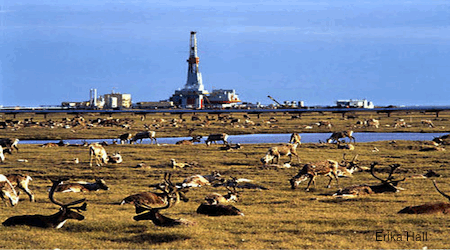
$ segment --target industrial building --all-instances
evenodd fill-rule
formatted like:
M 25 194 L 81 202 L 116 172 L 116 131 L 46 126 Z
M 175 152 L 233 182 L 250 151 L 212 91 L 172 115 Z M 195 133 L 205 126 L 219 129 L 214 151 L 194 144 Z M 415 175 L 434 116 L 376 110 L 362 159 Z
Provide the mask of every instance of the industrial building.
M 359 100 L 355 100 L 349 99 L 351 100 L 340 100 L 336 101 L 336 105 L 337 107 L 354 108 L 365 108 L 372 109 L 374 108 L 374 104 L 372 102 L 365 100 L 367 99 Z
M 220 108 L 231 107 L 237 103 L 241 102 L 234 89 L 218 89 L 214 90 L 210 93 L 205 90 L 202 80 L 202 76 L 199 69 L 199 58 L 197 52 L 197 45 L 196 32 L 192 31 L 190 34 L 190 47 L 188 63 L 188 68 L 187 81 L 183 89 L 177 90 L 175 92 L 170 99 L 174 104 L 176 106 L 182 108 L 188 108 L 201 109 L 206 107 L 215 108 Z
M 132 104 L 131 94 L 127 94 L 115 93 L 113 90 L 112 93 L 101 96 L 97 96 L 97 89 L 90 89 L 90 96 L 89 101 L 75 102 L 62 102 L 61 106 L 67 108 L 90 109 L 116 109 L 131 108 Z

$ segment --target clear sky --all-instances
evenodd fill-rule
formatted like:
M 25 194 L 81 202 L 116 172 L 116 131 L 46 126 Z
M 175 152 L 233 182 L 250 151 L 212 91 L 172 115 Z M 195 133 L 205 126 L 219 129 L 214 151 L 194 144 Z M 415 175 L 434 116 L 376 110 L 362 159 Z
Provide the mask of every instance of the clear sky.
M 60 105 L 63 101 L 89 101 L 89 90 L 96 87 L 101 95 L 114 91 L 132 95 L 133 102 L 165 100 L 186 83 L 190 31 L 197 31 L 200 68 L 206 89 L 235 89 L 243 101 L 270 104 L 269 94 L 279 101 L 303 100 L 306 105 L 333 105 L 338 99 L 367 99 L 378 105 L 450 105 L 450 1 L 432 0 L 375 0 L 371 1 L 355 0 L 312 1 L 290 0 L 264 1 L 242 0 L 189 0 L 157 0 L 1 0 L 0 60 L 0 106 L 16 106 Z

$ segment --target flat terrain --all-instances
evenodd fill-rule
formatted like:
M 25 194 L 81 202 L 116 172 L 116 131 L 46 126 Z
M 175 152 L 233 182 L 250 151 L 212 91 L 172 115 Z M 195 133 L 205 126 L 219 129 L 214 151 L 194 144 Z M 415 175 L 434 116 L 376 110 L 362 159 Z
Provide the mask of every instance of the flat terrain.
M 429 142 L 409 141 L 356 143 L 353 151 L 339 149 L 333 144 L 304 143 L 297 148 L 302 164 L 294 160 L 291 168 L 263 168 L 259 160 L 273 144 L 245 145 L 242 149 L 229 151 L 220 150 L 220 144 L 207 147 L 204 143 L 189 146 L 171 145 L 126 144 L 105 146 L 108 153 L 120 152 L 125 162 L 118 164 L 111 164 L 101 167 L 90 167 L 88 149 L 84 147 L 66 147 L 44 148 L 39 145 L 19 145 L 20 151 L 6 156 L 6 161 L 0 165 L 2 174 L 13 173 L 29 174 L 33 179 L 30 185 L 38 200 L 32 204 L 22 192 L 19 204 L 13 207 L 2 204 L 0 208 L 0 222 L 13 215 L 36 214 L 48 215 L 57 212 L 58 207 L 49 201 L 47 192 L 53 178 L 68 177 L 74 181 L 92 181 L 96 178 L 103 178 L 111 190 L 86 193 L 57 193 L 54 197 L 64 202 L 86 198 L 88 203 L 84 221 L 69 220 L 61 229 L 42 229 L 25 226 L 2 227 L 1 248 L 101 248 L 105 249 L 144 248 L 205 248 L 212 249 L 235 248 L 247 249 L 312 248 L 330 249 L 369 248 L 447 248 L 450 244 L 448 236 L 448 214 L 418 215 L 397 214 L 404 206 L 417 205 L 429 202 L 446 202 L 445 198 L 435 190 L 430 179 L 410 178 L 431 168 L 443 176 L 435 179 L 442 190 L 450 195 L 450 155 L 445 151 L 426 150 L 432 147 Z M 353 127 L 358 119 L 370 118 L 344 119 L 337 115 L 318 115 L 292 119 L 288 115 L 274 114 L 259 118 L 251 116 L 255 123 L 255 129 L 244 127 L 244 118 L 237 124 L 224 124 L 216 120 L 206 126 L 196 125 L 199 121 L 191 121 L 190 116 L 177 128 L 170 125 L 174 117 L 160 121 L 161 117 L 148 117 L 143 121 L 138 117 L 133 117 L 132 129 L 126 129 L 119 126 L 54 128 L 36 126 L 0 129 L 0 137 L 39 138 L 63 139 L 68 138 L 111 138 L 125 132 L 144 130 L 144 125 L 165 124 L 156 130 L 158 136 L 187 136 L 189 128 L 194 128 L 193 134 L 207 135 L 212 132 L 245 133 L 252 131 L 270 133 L 315 131 L 333 131 Z M 125 197 L 139 192 L 152 190 L 149 185 L 161 182 L 165 172 L 171 172 L 176 183 L 193 174 L 209 174 L 215 170 L 219 171 L 224 178 L 248 178 L 270 190 L 241 190 L 241 200 L 235 204 L 246 216 L 211 217 L 197 214 L 196 209 L 208 193 L 215 192 L 226 194 L 226 188 L 206 186 L 192 189 L 187 193 L 190 202 L 182 202 L 160 213 L 173 218 L 182 218 L 195 222 L 194 226 L 183 226 L 172 228 L 157 227 L 150 221 L 134 221 L 135 209 L 131 204 L 117 205 Z M 405 171 L 393 174 L 398 178 L 408 178 L 399 185 L 405 189 L 397 193 L 378 194 L 350 199 L 336 199 L 329 196 L 338 190 L 335 182 L 330 189 L 325 188 L 329 178 L 319 176 L 315 187 L 309 192 L 304 191 L 307 183 L 301 183 L 299 189 L 291 190 L 289 180 L 305 163 L 330 159 L 340 161 L 345 153 L 348 159 L 358 154 L 359 166 L 368 167 L 372 161 L 378 161 L 381 168 L 387 168 L 391 164 L 398 163 Z M 445 127 L 450 126 L 447 113 L 437 118 L 429 114 L 404 114 L 390 117 L 382 116 L 379 131 L 446 132 Z M 367 172 L 358 172 L 351 178 L 340 178 L 339 187 L 366 183 L 371 184 L 380 183 Z M 193 167 L 181 169 L 174 169 L 168 165 L 173 158 L 180 162 L 196 162 Z M 334 123 L 332 128 L 318 128 L 315 123 L 326 119 Z M 412 127 L 393 128 L 394 121 L 401 118 Z M 436 128 L 428 128 L 421 124 L 421 119 L 432 119 Z M 427 237 L 406 238 L 406 232 Z M 358 130 L 377 131 L 376 128 L 357 128 Z M 78 165 L 70 161 L 75 158 L 80 158 Z M 60 121 L 62 117 L 46 118 Z M 387 177 L 387 173 L 378 173 L 383 177 Z M 313 125 L 313 130 L 304 127 Z M 15 117 L 22 121 L 26 117 Z M 96 117 L 85 117 L 86 121 Z M 266 123 L 273 116 L 273 122 Z M 35 121 L 44 117 L 34 117 Z
M 7 127 L 0 125 L 0 137 L 15 137 L 21 139 L 98 139 L 115 138 L 124 133 L 134 133 L 148 129 L 156 131 L 156 137 L 183 137 L 193 135 L 199 135 L 206 136 L 211 133 L 224 132 L 230 134 L 285 133 L 299 132 L 297 133 L 330 132 L 350 129 L 359 132 L 448 132 L 450 127 L 450 111 L 440 112 L 438 117 L 433 113 L 412 112 L 414 113 L 397 112 L 389 115 L 369 112 L 348 113 L 344 115 L 337 113 L 306 113 L 299 116 L 294 114 L 276 113 L 265 113 L 260 115 L 243 113 L 218 115 L 194 114 L 173 115 L 167 113 L 149 114 L 145 116 L 129 114 L 116 114 L 112 116 L 89 113 L 82 116 L 77 116 L 73 114 L 68 115 L 61 113 L 44 115 L 40 114 L 34 114 L 0 115 L 0 122 L 4 121 L 8 123 Z M 380 124 L 377 128 L 373 126 L 364 126 L 360 123 L 369 119 L 377 119 Z M 432 121 L 433 127 L 423 124 L 424 120 Z M 331 122 L 331 126 L 318 125 Z

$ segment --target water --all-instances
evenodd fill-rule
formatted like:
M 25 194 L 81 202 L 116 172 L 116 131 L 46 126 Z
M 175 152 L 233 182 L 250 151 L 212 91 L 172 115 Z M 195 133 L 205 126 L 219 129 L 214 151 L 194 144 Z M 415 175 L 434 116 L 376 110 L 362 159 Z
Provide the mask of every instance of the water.
M 357 142 L 389 141 L 394 140 L 425 141 L 431 140 L 435 137 L 438 137 L 449 133 L 354 133 L 353 135 Z M 288 142 L 290 138 L 290 134 L 248 134 L 244 135 L 230 135 L 228 141 L 232 143 L 250 144 L 267 143 L 284 143 Z M 332 133 L 304 133 L 299 135 L 301 135 L 303 143 L 316 143 L 320 141 L 325 141 Z M 110 144 L 113 142 L 113 139 L 91 139 L 87 140 L 77 139 L 72 139 L 68 140 L 64 140 L 64 142 L 72 144 L 81 144 L 85 141 L 89 143 L 96 142 L 100 142 L 104 141 Z M 180 140 L 192 139 L 189 137 L 181 137 L 171 138 L 165 137 L 167 138 L 157 138 L 159 144 L 174 144 Z M 45 144 L 43 143 L 54 142 L 56 143 L 60 140 L 21 140 L 19 144 Z M 145 144 L 149 144 L 150 140 L 146 139 L 142 141 Z M 347 137 L 345 141 L 349 141 Z M 207 138 L 203 138 L 203 141 Z

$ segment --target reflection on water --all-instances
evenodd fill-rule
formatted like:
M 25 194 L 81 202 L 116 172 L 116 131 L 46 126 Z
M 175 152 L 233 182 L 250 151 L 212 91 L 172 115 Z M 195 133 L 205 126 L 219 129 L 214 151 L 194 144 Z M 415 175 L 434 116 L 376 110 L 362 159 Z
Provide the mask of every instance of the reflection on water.
M 431 140 L 435 137 L 438 137 L 448 133 L 353 133 L 354 137 L 356 138 L 356 142 L 388 141 L 393 140 L 399 140 L 424 141 Z M 290 134 L 249 134 L 247 135 L 230 135 L 228 141 L 232 143 L 250 144 L 263 143 L 287 143 L 290 138 Z M 321 141 L 325 141 L 332 133 L 304 133 L 300 134 L 304 143 L 315 143 Z M 87 140 L 75 139 L 64 140 L 64 142 L 72 144 L 81 144 L 85 141 L 89 143 L 105 141 L 111 144 L 113 139 L 92 139 Z M 159 144 L 175 144 L 178 140 L 191 139 L 190 137 L 178 137 L 176 138 L 157 138 Z M 57 142 L 60 140 L 22 140 L 18 143 L 25 144 L 42 144 L 50 142 Z M 145 144 L 149 144 L 150 140 L 146 139 L 142 142 Z

